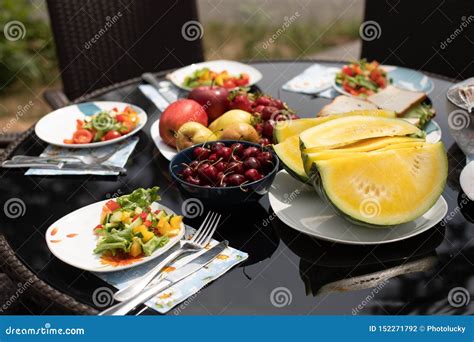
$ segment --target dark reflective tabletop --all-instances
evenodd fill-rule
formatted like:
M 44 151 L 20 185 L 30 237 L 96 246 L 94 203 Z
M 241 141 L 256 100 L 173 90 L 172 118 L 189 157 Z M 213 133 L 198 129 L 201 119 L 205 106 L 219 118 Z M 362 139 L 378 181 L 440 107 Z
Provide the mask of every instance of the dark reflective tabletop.
M 266 196 L 258 203 L 241 205 L 237 208 L 219 208 L 227 219 L 217 232 L 217 239 L 228 239 L 232 246 L 250 254 L 247 261 L 212 283 L 186 304 L 179 314 L 224 315 L 246 314 L 255 315 L 387 314 L 474 314 L 473 303 L 456 308 L 448 297 L 451 290 L 460 287 L 474 293 L 474 232 L 472 203 L 465 198 L 459 187 L 459 173 L 466 159 L 449 133 L 447 114 L 454 109 L 446 99 L 446 92 L 452 82 L 432 76 L 435 87 L 430 97 L 437 112 L 436 121 L 440 124 L 449 159 L 449 180 L 443 194 L 449 205 L 448 215 L 443 223 L 413 238 L 396 243 L 371 246 L 352 246 L 335 244 L 315 239 L 294 230 L 275 218 Z M 127 164 L 128 175 L 116 177 L 82 176 L 54 177 L 25 177 L 22 171 L 4 170 L 0 173 L 0 188 L 2 203 L 13 197 L 21 198 L 26 204 L 26 215 L 16 219 L 1 218 L 1 229 L 17 256 L 42 279 L 60 291 L 92 306 L 92 293 L 96 288 L 107 285 L 92 274 L 67 265 L 52 256 L 45 243 L 44 233 L 51 224 L 71 211 L 119 193 L 127 193 L 138 187 L 160 186 L 162 203 L 179 212 L 183 199 L 168 175 L 168 161 L 160 155 L 149 135 L 149 128 L 160 114 L 153 104 L 132 84 L 94 98 L 94 100 L 117 100 L 133 103 L 143 108 L 149 115 L 147 126 L 139 133 L 140 141 Z M 273 62 L 252 64 L 263 73 L 263 79 L 258 85 L 264 92 L 280 97 L 302 117 L 312 117 L 330 100 L 281 91 L 282 84 L 310 66 L 312 62 Z M 38 155 L 45 146 L 32 133 L 14 153 Z M 187 221 L 192 227 L 200 223 L 196 219 Z M 271 216 L 270 224 L 261 224 Z

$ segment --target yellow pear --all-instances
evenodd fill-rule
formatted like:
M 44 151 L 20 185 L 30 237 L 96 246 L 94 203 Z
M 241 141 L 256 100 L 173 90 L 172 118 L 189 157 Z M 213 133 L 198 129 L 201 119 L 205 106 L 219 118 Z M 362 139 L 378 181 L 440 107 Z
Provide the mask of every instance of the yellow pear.
M 195 122 L 187 122 L 180 127 L 176 134 L 176 146 L 178 151 L 186 148 L 196 144 L 204 143 L 208 141 L 212 141 L 217 140 L 216 136 L 213 132 L 203 125 L 199 123 Z
M 235 109 L 226 112 L 210 124 L 208 128 L 214 133 L 220 131 L 233 124 L 238 123 L 244 123 L 251 124 L 253 117 L 253 115 L 247 112 L 242 110 Z
M 221 131 L 217 135 L 219 139 L 228 140 L 243 140 L 253 142 L 258 142 L 259 138 L 259 134 L 254 127 L 247 123 L 235 123 L 228 126 Z

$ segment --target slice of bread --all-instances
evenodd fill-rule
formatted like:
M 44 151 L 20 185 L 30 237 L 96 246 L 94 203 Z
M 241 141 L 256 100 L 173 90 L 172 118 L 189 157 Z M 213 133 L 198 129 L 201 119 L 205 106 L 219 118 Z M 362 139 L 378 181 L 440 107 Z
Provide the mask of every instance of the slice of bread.
M 367 100 L 378 107 L 382 109 L 391 110 L 397 113 L 398 116 L 402 116 L 412 107 L 422 102 L 426 98 L 426 94 L 422 92 L 419 92 L 404 90 L 391 85 L 389 85 L 384 89 L 372 95 L 368 96 Z
M 343 95 L 339 95 L 331 103 L 323 107 L 317 116 L 327 116 L 335 114 L 339 114 L 356 110 L 373 110 L 378 109 L 376 105 L 361 99 L 356 98 Z

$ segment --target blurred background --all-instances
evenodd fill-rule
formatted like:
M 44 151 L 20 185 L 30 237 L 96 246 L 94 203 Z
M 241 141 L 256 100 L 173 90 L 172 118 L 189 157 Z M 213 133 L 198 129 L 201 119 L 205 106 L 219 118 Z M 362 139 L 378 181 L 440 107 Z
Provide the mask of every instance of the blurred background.
M 359 27 L 363 19 L 364 0 L 335 0 L 331 1 L 315 0 L 311 1 L 279 0 L 266 1 L 242 0 L 238 2 L 217 0 L 197 0 L 199 19 L 204 29 L 203 41 L 204 55 L 206 60 L 219 59 L 252 60 L 310 58 L 343 59 L 349 60 L 358 58 L 360 54 Z M 61 83 L 46 3 L 44 0 L 0 0 L 0 23 L 6 23 L 14 19 L 24 24 L 26 31 L 22 39 L 11 41 L 1 36 L 0 41 L 0 127 L 8 127 L 8 133 L 25 130 L 31 126 L 36 120 L 50 111 L 50 107 L 43 101 L 42 94 L 45 89 L 55 88 L 60 89 Z M 31 99 L 33 104 L 25 116 L 17 120 L 18 104 L 27 104 Z M 285 22 L 290 23 L 271 45 L 266 41 L 281 29 Z

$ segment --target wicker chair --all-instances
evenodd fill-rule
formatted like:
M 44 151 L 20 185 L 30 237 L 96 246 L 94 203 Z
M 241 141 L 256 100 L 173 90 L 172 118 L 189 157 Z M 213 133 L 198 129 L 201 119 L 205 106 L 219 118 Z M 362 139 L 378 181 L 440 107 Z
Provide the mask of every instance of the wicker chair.
M 48 91 L 43 96 L 54 109 L 60 107 L 88 92 L 140 75 L 145 72 L 151 72 L 173 68 L 204 60 L 199 33 L 196 37 L 194 31 L 188 36 L 182 32 L 187 22 L 198 19 L 195 1 L 189 0 L 86 0 L 48 0 L 47 4 L 56 45 L 64 92 Z
M 363 39 L 362 56 L 371 60 L 376 59 L 386 64 L 399 65 L 435 73 L 457 79 L 464 79 L 474 75 L 474 63 L 472 63 L 472 55 L 467 52 L 472 51 L 474 42 L 474 26 L 471 14 L 474 8 L 474 2 L 462 0 L 430 1 L 411 1 L 405 0 L 393 1 L 366 0 L 365 17 L 365 25 L 367 39 Z M 376 21 L 375 25 L 369 21 Z M 371 24 L 373 30 L 369 31 Z M 459 28 L 464 23 L 465 27 Z M 449 37 L 455 35 L 454 39 Z

